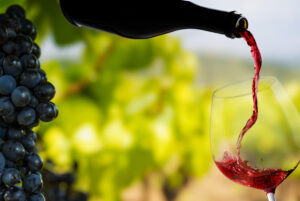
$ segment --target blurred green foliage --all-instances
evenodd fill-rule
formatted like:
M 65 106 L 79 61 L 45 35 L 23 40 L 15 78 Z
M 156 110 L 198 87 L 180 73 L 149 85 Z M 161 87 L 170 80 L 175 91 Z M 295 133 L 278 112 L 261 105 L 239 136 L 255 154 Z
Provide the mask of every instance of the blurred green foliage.
M 163 36 L 147 40 L 131 40 L 97 31 L 76 27 L 68 23 L 63 16 L 57 1 L 53 0 L 1 0 L 0 7 L 2 12 L 8 4 L 19 3 L 25 7 L 29 17 L 37 27 L 39 44 L 48 36 L 53 36 L 58 46 L 66 46 L 78 43 L 84 43 L 81 59 L 77 62 L 78 58 L 55 59 L 42 63 L 42 67 L 48 74 L 48 78 L 57 88 L 57 93 L 54 102 L 58 104 L 60 115 L 52 124 L 41 124 L 37 130 L 42 136 L 43 144 L 41 154 L 44 158 L 52 158 L 57 165 L 58 171 L 64 171 L 71 167 L 74 160 L 79 162 L 79 166 L 77 188 L 88 191 L 94 199 L 99 198 L 106 201 L 119 201 L 123 189 L 138 181 L 142 181 L 152 173 L 158 173 L 167 179 L 170 185 L 175 188 L 181 185 L 185 176 L 198 177 L 206 173 L 212 162 L 209 145 L 209 119 L 212 90 L 195 84 L 195 79 L 200 69 L 196 56 L 182 48 L 178 39 L 170 36 Z M 294 100 L 300 106 L 299 83 L 290 86 Z M 42 57 L 48 53 L 42 52 Z

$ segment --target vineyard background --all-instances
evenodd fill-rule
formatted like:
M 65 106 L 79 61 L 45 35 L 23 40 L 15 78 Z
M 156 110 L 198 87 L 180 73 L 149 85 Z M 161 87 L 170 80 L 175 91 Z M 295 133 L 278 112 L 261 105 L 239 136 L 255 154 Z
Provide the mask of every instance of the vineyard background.
M 266 199 L 263 193 L 234 184 L 218 172 L 212 161 L 209 144 L 209 125 L 212 90 L 234 79 L 252 77 L 253 67 L 250 59 L 228 58 L 212 54 L 199 55 L 184 49 L 178 37 L 168 35 L 146 40 L 132 40 L 101 32 L 72 26 L 63 17 L 56 0 L 1 0 L 0 5 L 1 13 L 10 4 L 17 3 L 25 7 L 28 13 L 28 18 L 34 22 L 38 31 L 38 41 L 42 48 L 41 66 L 48 74 L 48 79 L 56 86 L 57 92 L 54 102 L 57 103 L 60 113 L 58 118 L 50 124 L 42 124 L 36 129 L 41 138 L 40 153 L 44 160 L 51 159 L 56 165 L 55 170 L 60 173 L 71 171 L 74 161 L 78 162 L 76 189 L 90 193 L 90 200 L 108 201 L 193 200 L 203 201 L 230 200 L 260 201 Z M 276 75 L 283 84 L 300 112 L 300 73 L 299 66 L 281 67 L 285 64 L 265 62 L 262 75 Z M 278 189 L 278 199 L 290 201 L 299 200 L 300 170 L 298 169 L 285 184 Z M 62 56 L 49 51 L 53 49 L 60 52 L 70 52 Z M 49 43 L 54 47 L 49 50 Z

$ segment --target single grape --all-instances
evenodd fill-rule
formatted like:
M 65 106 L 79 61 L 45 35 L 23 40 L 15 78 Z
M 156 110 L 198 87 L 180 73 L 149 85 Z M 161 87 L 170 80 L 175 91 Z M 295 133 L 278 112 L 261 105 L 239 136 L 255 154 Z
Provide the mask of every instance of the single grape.
M 33 88 L 34 87 L 38 84 L 39 84 L 41 80 L 41 76 L 38 70 L 36 69 L 30 68 L 26 70 L 26 71 L 21 74 L 20 79 L 20 84 L 25 86 L 29 88 Z
M 0 25 L 0 44 L 2 44 L 8 39 L 8 35 L 7 28 L 4 26 Z
M 18 35 L 14 40 L 17 45 L 18 48 L 17 49 L 16 53 L 19 57 L 20 56 L 27 54 L 30 54 L 32 50 L 33 43 L 30 37 L 25 35 Z
M 5 165 L 5 159 L 2 153 L 0 151 L 0 173 L 3 169 L 4 171 Z M 0 176 L 0 178 L 1 178 L 1 177 Z
M 35 141 L 37 140 L 37 134 L 30 129 L 26 129 L 26 136 L 30 137 L 31 138 Z
M 10 127 L 8 130 L 8 139 L 15 140 L 19 139 L 25 135 L 25 130 L 15 127 Z
M 2 126 L 0 126 L 0 139 L 4 139 L 6 136 L 7 132 L 7 128 Z M 1 150 L 1 149 L 0 148 L 0 150 Z
M 29 201 L 45 201 L 45 197 L 42 195 L 44 194 L 38 193 L 37 194 L 33 194 L 29 197 Z
M 33 152 L 32 152 L 28 154 L 26 158 L 26 163 L 30 171 L 36 172 L 40 170 L 43 166 L 43 162 L 40 156 L 37 154 Z
M 19 20 L 20 19 L 12 18 L 8 18 L 10 17 L 6 18 L 3 22 L 3 23 L 7 28 L 12 29 L 17 33 L 21 28 L 21 24 Z
M 39 72 L 41 76 L 41 83 L 46 83 L 47 81 L 47 76 L 45 72 L 46 71 L 41 70 L 43 69 L 38 69 Z
M 2 46 L 3 51 L 7 54 L 10 55 L 16 54 L 17 48 L 18 48 L 16 43 L 15 42 L 11 40 L 7 40 Z M 9 34 L 9 33 L 7 29 L 7 34 Z
M 4 194 L 4 196 L 3 196 L 5 201 L 27 201 L 26 195 L 24 191 L 20 187 L 16 186 L 13 186 L 9 188 L 8 189 Z
M 4 24 L 5 22 L 9 17 L 7 14 L 0 14 L 0 24 Z
M 40 121 L 37 117 L 32 124 L 25 126 L 30 129 L 31 129 L 38 126 L 40 122 Z
M 7 159 L 4 161 L 6 161 L 5 164 L 5 168 L 16 168 L 16 163 Z
M 4 141 L 1 137 L 0 140 L 0 151 L 2 148 L 3 143 L 4 145 Z
M 32 54 L 36 56 L 38 59 L 41 55 L 41 51 L 39 46 L 35 43 L 34 42 L 32 49 Z
M 36 29 L 32 23 L 28 20 L 26 19 L 22 19 L 21 21 L 20 19 L 21 25 L 21 32 L 26 35 L 30 36 L 33 39 L 31 40 L 35 40 L 36 36 Z
M 6 191 L 6 188 L 2 187 L 1 189 L 0 187 L 0 201 L 6 201 L 4 199 L 4 195 Z M 0 178 L 0 182 L 1 184 L 1 180 Z
M 26 151 L 30 152 L 34 150 L 35 146 L 35 142 L 34 142 L 33 138 L 30 138 L 32 137 L 26 135 L 26 136 L 21 137 L 20 141 L 23 146 L 26 150 Z
M 33 95 L 31 93 L 31 100 L 29 104 L 27 105 L 33 108 L 35 108 L 39 103 L 38 99 Z
M 3 115 L 2 117 L 4 122 L 8 124 L 11 124 L 16 122 L 17 116 L 16 111 L 14 111 L 14 112 L 7 115 Z
M 23 107 L 29 104 L 29 103 L 31 99 L 31 94 L 28 88 L 24 86 L 20 86 L 16 88 L 15 88 L 12 93 L 11 95 L 11 99 L 13 103 L 16 107 Z
M 31 54 L 25 54 L 27 55 L 23 55 L 21 58 L 21 62 L 24 69 L 31 68 L 39 68 L 40 66 L 38 58 L 35 55 Z
M 18 123 L 23 126 L 28 126 L 33 123 L 35 122 L 36 118 L 36 113 L 34 109 L 29 107 L 27 107 L 23 109 L 18 113 L 17 118 Z
M 2 67 L 0 65 L 0 77 L 3 76 L 4 72 Z M 1 59 L 0 62 L 1 64 Z
M 3 95 L 7 95 L 11 93 L 16 87 L 17 84 L 15 79 L 11 76 L 9 75 L 5 75 L 0 77 L 0 94 Z
M 15 185 L 15 184 L 20 182 L 21 178 L 21 176 L 18 170 L 14 168 L 7 168 L 4 170 L 4 174 L 2 176 L 2 182 L 7 186 L 11 186 Z
M 55 88 L 50 82 L 45 82 L 47 83 L 42 83 L 38 85 L 34 88 L 34 94 L 37 98 L 39 101 L 44 102 L 49 101 L 54 97 L 55 93 L 56 93 Z
M 10 75 L 15 76 L 19 75 L 22 71 L 22 66 L 20 61 L 18 57 L 11 55 L 10 55 L 6 57 L 3 62 L 3 69 L 5 73 Z
M 0 99 L 0 115 L 4 116 L 9 115 L 13 113 L 14 113 L 15 109 L 14 111 L 14 107 L 11 101 L 10 102 L 10 98 L 6 96 L 2 97 Z
M 6 13 L 9 16 L 13 18 L 25 18 L 26 16 L 25 11 L 21 6 L 17 5 L 11 5 L 11 6 L 7 8 Z
M 29 175 L 25 177 L 24 176 L 23 183 L 23 188 L 24 188 L 26 192 L 31 193 L 37 193 L 41 190 L 42 186 L 42 179 L 40 175 L 35 173 L 33 173 Z
M 49 122 L 56 118 L 58 115 L 58 110 L 55 104 L 51 102 L 46 102 L 48 103 L 41 103 L 36 107 L 36 111 L 40 119 L 45 122 Z
M 25 154 L 25 150 L 22 144 L 16 141 L 13 141 L 9 140 L 5 142 L 2 147 L 2 152 L 7 159 L 13 161 L 13 162 L 18 161 L 23 159 Z

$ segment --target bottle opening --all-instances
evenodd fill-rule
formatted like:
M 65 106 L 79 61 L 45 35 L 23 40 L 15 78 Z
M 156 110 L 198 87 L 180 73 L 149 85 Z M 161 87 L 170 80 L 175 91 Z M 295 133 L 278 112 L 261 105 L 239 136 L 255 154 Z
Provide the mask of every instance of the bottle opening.
M 246 18 L 241 16 L 237 21 L 236 25 L 236 29 L 235 33 L 236 37 L 240 38 L 242 36 L 238 33 L 240 30 L 247 29 L 248 29 L 248 22 Z

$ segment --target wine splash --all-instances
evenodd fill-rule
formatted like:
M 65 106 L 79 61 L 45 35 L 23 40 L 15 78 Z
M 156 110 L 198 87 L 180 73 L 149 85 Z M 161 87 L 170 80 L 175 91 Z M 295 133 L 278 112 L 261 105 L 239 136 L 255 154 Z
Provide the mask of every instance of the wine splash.
M 248 165 L 248 161 L 244 161 L 239 157 L 234 157 L 229 154 L 225 151 L 224 156 L 221 162 L 216 162 L 216 164 L 219 169 L 225 176 L 234 181 L 240 184 L 250 187 L 266 191 L 265 193 L 274 192 L 277 186 L 281 183 L 298 167 L 299 163 L 291 170 L 286 171 L 279 169 L 271 169 L 267 168 L 261 169 L 255 168 Z
M 225 152 L 222 161 L 216 161 L 216 165 L 225 176 L 234 181 L 238 183 L 246 186 L 263 190 L 268 193 L 275 192 L 276 187 L 286 179 L 298 166 L 300 162 L 292 169 L 287 171 L 279 169 L 271 169 L 267 168 L 261 169 L 255 168 L 248 165 L 248 161 L 242 159 L 240 155 L 241 146 L 242 140 L 247 131 L 255 124 L 258 116 L 258 103 L 257 98 L 258 86 L 262 61 L 261 55 L 255 40 L 252 34 L 247 30 L 242 30 L 237 32 L 244 38 L 251 49 L 251 53 L 254 60 L 254 65 L 255 73 L 252 84 L 253 111 L 252 115 L 240 133 L 237 143 L 237 157 L 232 156 L 227 152 Z

